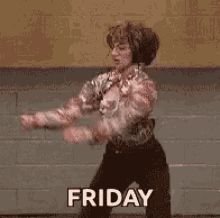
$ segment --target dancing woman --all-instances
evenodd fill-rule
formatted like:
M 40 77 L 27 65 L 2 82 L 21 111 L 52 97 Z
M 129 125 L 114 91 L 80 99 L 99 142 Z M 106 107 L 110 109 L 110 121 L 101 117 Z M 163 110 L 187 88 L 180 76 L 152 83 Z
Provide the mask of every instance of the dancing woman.
M 149 189 L 154 189 L 152 195 L 146 208 L 146 214 L 148 218 L 171 218 L 170 205 L 169 170 L 165 155 L 161 145 L 155 137 L 153 132 L 154 126 L 154 120 L 149 118 L 151 112 L 157 97 L 157 91 L 154 83 L 149 77 L 147 73 L 147 66 L 150 65 L 155 58 L 159 47 L 159 37 L 151 28 L 147 28 L 140 24 L 135 24 L 131 22 L 117 25 L 110 28 L 106 38 L 108 44 L 110 48 L 114 67 L 108 72 L 99 75 L 84 84 L 78 96 L 72 97 L 63 107 L 48 111 L 42 112 L 38 112 L 33 115 L 22 115 L 21 120 L 22 126 L 26 129 L 40 128 L 59 129 L 63 130 L 64 139 L 71 143 L 82 143 L 95 144 L 106 143 L 106 150 L 101 163 L 89 187 L 95 190 L 102 189 L 114 188 L 119 190 L 123 193 L 132 182 L 137 182 L 142 190 L 146 191 Z M 100 218 L 109 217 L 112 209 L 106 205 L 102 207 L 92 207 L 90 206 L 82 208 L 80 216 L 84 218 Z M 88 115 L 95 111 L 100 111 L 100 120 L 90 126 L 74 126 L 76 120 Z

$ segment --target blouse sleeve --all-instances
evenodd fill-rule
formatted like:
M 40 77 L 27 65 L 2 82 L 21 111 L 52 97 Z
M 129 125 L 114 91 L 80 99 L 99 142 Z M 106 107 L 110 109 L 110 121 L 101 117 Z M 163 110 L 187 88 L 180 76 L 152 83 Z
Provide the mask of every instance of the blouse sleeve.
M 103 84 L 103 83 L 107 77 L 107 73 L 103 74 L 100 74 L 90 81 L 87 81 L 83 86 L 78 96 L 77 97 L 73 97 L 62 107 L 58 108 L 48 111 L 41 112 L 37 112 L 34 116 L 37 122 L 37 127 L 58 128 L 62 127 L 66 127 L 73 123 L 74 120 L 80 118 L 85 115 L 90 113 L 98 109 L 101 97 L 101 91 Z
M 141 80 L 139 79 L 132 82 L 133 83 L 131 87 L 127 98 L 122 98 L 119 104 L 118 111 L 111 117 L 105 117 L 100 121 L 93 127 L 92 132 L 93 137 L 97 142 L 102 141 L 111 137 L 119 134 L 123 134 L 124 130 L 139 118 L 148 116 L 152 109 L 157 97 L 157 93 L 155 85 L 153 81 L 149 79 Z

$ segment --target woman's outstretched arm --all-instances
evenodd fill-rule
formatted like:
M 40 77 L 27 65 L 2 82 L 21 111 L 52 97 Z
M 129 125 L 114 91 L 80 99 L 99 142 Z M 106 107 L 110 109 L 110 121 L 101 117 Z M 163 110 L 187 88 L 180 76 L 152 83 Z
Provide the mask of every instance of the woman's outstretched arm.
M 27 115 L 25 114 L 21 116 L 21 123 L 23 127 L 23 128 L 27 129 L 42 128 L 51 128 L 51 129 L 55 128 L 66 127 L 72 123 L 76 119 L 81 117 L 82 116 L 82 112 L 81 107 L 82 109 L 82 103 L 81 99 L 72 97 L 63 107 L 62 107 L 47 111 L 37 112 L 35 114 L 31 115 Z
M 96 110 L 99 106 L 101 91 L 102 83 L 108 75 L 106 74 L 101 74 L 92 80 L 86 82 L 77 97 L 73 97 L 62 107 L 47 111 L 39 112 L 32 115 L 27 115 L 25 114 L 21 116 L 21 124 L 24 129 L 45 128 L 54 129 L 67 127 L 72 124 L 75 120 Z

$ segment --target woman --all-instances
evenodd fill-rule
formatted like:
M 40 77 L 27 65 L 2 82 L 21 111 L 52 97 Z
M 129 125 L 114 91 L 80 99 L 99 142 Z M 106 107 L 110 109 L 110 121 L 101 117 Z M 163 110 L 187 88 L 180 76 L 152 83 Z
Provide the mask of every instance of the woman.
M 138 183 L 141 189 L 146 190 L 153 189 L 152 195 L 146 208 L 146 214 L 148 218 L 166 218 L 171 217 L 170 206 L 169 179 L 168 167 L 163 149 L 160 144 L 155 138 L 153 133 L 154 123 L 149 117 L 156 99 L 157 93 L 154 82 L 149 78 L 146 72 L 146 66 L 152 63 L 159 47 L 159 39 L 156 33 L 153 32 L 151 28 L 146 28 L 141 24 L 136 24 L 129 22 L 128 23 L 117 25 L 110 28 L 106 39 L 108 44 L 112 51 L 112 57 L 114 68 L 109 72 L 99 75 L 92 80 L 85 83 L 81 91 L 77 97 L 72 97 L 65 106 L 51 111 L 43 112 L 38 112 L 33 115 L 23 115 L 21 118 L 22 125 L 25 129 L 38 128 L 62 128 L 65 140 L 72 143 L 90 143 L 90 144 L 107 142 L 106 149 L 102 162 L 89 187 L 95 190 L 100 189 L 114 188 L 124 192 L 129 185 L 134 181 Z M 106 206 L 102 207 L 89 207 L 82 208 L 81 217 L 89 217 L 94 218 L 109 217 L 112 208 Z M 89 127 L 84 126 L 78 127 L 73 125 L 74 121 L 96 110 L 100 111 L 102 118 L 93 125 Z

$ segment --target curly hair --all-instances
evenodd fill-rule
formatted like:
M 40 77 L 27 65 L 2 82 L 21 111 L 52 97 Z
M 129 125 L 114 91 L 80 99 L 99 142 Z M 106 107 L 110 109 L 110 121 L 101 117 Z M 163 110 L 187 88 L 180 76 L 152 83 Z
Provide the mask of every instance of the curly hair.
M 114 43 L 119 42 L 117 43 L 122 43 L 126 41 L 128 42 L 132 52 L 133 63 L 144 63 L 149 66 L 156 56 L 160 44 L 159 37 L 151 28 L 144 27 L 141 23 L 136 24 L 132 22 L 127 22 L 125 23 L 116 25 L 109 28 L 109 31 L 106 38 L 107 43 L 111 49 L 112 48 L 114 47 Z

